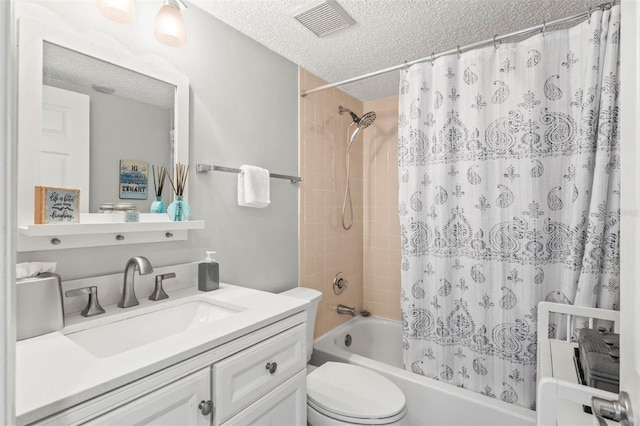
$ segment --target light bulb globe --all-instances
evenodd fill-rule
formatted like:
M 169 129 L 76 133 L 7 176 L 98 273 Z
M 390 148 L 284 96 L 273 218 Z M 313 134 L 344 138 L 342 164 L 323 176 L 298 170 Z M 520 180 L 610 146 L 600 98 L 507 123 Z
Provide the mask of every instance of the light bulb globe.
M 184 20 L 181 13 L 178 5 L 175 0 L 165 0 L 164 4 L 159 11 L 155 23 L 155 36 L 157 40 L 166 45 L 174 47 L 180 47 L 184 46 L 186 39 L 186 32 Z

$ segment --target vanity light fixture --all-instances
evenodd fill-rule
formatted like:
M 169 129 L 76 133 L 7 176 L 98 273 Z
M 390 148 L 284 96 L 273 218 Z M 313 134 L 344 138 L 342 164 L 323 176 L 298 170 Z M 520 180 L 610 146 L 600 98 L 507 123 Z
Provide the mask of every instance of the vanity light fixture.
M 101 14 L 107 18 L 118 23 L 129 24 L 134 22 L 136 13 L 134 0 L 98 0 L 97 3 L 98 8 Z
M 169 46 L 176 47 L 181 47 L 185 44 L 186 34 L 185 23 L 180 11 L 180 4 L 186 8 L 186 4 L 180 0 L 164 0 L 164 3 L 157 15 L 155 26 L 155 36 L 158 41 Z

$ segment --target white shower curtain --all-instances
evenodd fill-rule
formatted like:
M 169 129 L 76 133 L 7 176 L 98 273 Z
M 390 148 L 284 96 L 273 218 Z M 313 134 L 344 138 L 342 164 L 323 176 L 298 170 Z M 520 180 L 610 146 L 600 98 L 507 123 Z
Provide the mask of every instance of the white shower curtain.
M 619 5 L 610 9 L 593 12 L 590 19 L 570 29 L 541 33 L 521 42 L 488 47 L 413 66 L 401 73 L 399 111 L 399 208 L 402 236 L 402 319 L 405 369 L 525 407 L 535 408 L 536 362 L 536 306 L 542 300 L 615 309 L 619 302 L 619 186 L 618 99 Z

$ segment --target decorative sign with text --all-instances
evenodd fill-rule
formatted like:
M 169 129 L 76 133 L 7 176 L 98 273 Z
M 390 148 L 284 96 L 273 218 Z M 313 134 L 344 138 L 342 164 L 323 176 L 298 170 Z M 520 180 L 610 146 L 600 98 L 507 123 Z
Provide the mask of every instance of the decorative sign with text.
M 65 188 L 42 186 L 35 186 L 35 205 L 34 224 L 72 224 L 79 223 L 80 216 L 79 209 L 80 189 Z
M 148 163 L 134 160 L 120 160 L 120 184 L 119 195 L 120 199 L 147 199 L 148 177 Z

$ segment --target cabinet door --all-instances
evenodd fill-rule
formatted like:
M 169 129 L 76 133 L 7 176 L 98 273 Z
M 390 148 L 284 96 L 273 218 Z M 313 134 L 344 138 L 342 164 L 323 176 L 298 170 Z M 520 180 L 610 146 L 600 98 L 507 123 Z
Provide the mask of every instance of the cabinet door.
M 300 372 L 223 424 L 223 426 L 277 425 L 278 426 L 295 426 L 306 425 L 306 369 Z
M 211 424 L 212 414 L 203 415 L 199 406 L 201 402 L 211 401 L 210 369 L 206 368 L 167 385 L 142 397 L 109 412 L 86 423 L 88 425 L 159 425 L 173 426 L 178 425 L 185 426 L 189 425 L 206 426 Z

